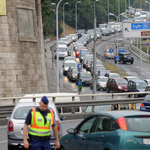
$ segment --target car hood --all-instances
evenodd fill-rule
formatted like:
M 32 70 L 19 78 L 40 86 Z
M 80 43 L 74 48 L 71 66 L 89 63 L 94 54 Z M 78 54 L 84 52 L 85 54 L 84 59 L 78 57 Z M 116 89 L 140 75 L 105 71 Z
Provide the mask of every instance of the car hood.
M 81 77 L 82 80 L 87 81 L 89 81 L 93 78 L 83 78 Z
M 120 86 L 122 88 L 127 88 L 127 85 L 117 85 Z

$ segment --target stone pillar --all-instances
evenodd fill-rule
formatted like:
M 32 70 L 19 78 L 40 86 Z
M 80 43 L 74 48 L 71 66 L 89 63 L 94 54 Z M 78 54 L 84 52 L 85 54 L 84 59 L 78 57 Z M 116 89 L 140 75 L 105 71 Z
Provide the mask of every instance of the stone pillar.
M 43 40 L 42 18 L 41 11 L 41 0 L 7 0 L 7 16 L 0 16 L 0 97 L 7 97 L 22 96 L 26 94 L 35 93 L 44 93 L 49 92 L 48 90 L 46 70 L 45 63 L 45 56 Z

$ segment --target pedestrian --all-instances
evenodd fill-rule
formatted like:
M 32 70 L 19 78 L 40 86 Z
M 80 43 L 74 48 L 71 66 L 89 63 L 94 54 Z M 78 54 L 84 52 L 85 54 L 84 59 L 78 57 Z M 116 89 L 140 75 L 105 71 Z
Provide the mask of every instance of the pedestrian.
M 51 150 L 50 141 L 50 135 L 51 125 L 56 138 L 55 147 L 56 149 L 60 148 L 59 138 L 57 126 L 54 113 L 52 109 L 48 109 L 48 105 L 49 101 L 46 96 L 43 96 L 40 102 L 39 103 L 39 107 L 35 107 L 30 110 L 26 118 L 25 123 L 23 128 L 24 146 L 27 149 L 29 149 L 29 142 L 27 139 L 27 135 L 28 133 L 29 137 L 31 143 L 30 150 Z M 29 130 L 29 134 L 28 131 L 28 126 L 30 125 Z

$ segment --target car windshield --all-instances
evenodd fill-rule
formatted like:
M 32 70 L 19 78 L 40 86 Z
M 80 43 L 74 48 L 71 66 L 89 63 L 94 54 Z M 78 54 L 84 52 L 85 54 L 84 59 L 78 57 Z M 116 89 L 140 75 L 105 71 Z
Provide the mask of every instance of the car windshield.
M 107 82 L 108 78 L 100 78 L 99 77 L 98 82 Z
M 128 82 L 125 80 L 116 80 L 116 83 L 119 85 L 127 85 Z
M 112 74 L 114 75 L 110 75 L 109 78 L 120 78 L 120 75 L 118 74 Z
M 146 83 L 137 83 L 136 86 L 138 89 L 145 89 L 147 85 Z
M 118 43 L 122 43 L 124 41 L 122 40 L 118 40 Z
M 127 124 L 127 127 L 128 131 L 135 131 L 146 132 L 150 132 L 150 124 L 149 126 L 150 122 L 150 116 L 147 116 L 147 117 L 143 115 L 139 116 L 131 117 L 125 117 L 125 120 Z
M 73 70 L 73 74 L 77 74 L 78 72 L 78 70 Z
M 150 101 L 150 94 L 147 94 L 144 99 L 144 101 Z
M 70 61 L 69 63 L 65 63 L 65 67 L 76 67 L 76 63 L 72 63 Z
M 91 78 L 91 75 L 87 73 L 88 74 L 81 74 L 81 76 L 79 77 L 84 78 Z
M 104 111 L 109 111 L 111 107 L 111 105 L 101 105 L 99 106 L 94 106 L 94 112 L 99 113 L 97 112 Z M 92 106 L 88 106 L 85 111 L 85 112 L 89 113 L 87 112 L 92 112 Z
M 68 48 L 59 48 L 59 52 L 67 52 L 68 50 Z
M 74 60 L 74 58 L 72 57 L 66 57 L 65 56 L 64 61 L 70 60 Z

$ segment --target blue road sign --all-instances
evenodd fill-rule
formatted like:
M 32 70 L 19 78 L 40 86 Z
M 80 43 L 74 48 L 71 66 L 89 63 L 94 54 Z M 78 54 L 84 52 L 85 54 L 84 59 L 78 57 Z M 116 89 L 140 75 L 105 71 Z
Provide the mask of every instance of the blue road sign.
M 78 85 L 82 85 L 82 81 L 78 81 Z
M 149 43 L 147 41 L 146 46 L 149 46 Z
M 111 47 L 109 50 L 110 53 L 113 53 L 113 49 Z
M 146 29 L 150 29 L 150 23 L 131 23 L 131 29 L 134 30 L 139 30 Z
M 116 56 L 116 61 L 119 61 L 120 59 L 119 55 L 117 58 Z
M 78 64 L 78 69 L 82 69 L 82 64 Z

